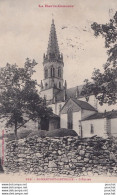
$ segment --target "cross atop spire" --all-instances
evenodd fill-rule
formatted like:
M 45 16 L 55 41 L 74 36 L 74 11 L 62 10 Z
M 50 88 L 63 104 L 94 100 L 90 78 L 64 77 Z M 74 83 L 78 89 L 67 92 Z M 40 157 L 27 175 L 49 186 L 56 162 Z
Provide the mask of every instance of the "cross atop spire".
M 54 19 L 53 18 L 54 18 L 54 14 L 52 13 L 52 23 L 54 23 Z

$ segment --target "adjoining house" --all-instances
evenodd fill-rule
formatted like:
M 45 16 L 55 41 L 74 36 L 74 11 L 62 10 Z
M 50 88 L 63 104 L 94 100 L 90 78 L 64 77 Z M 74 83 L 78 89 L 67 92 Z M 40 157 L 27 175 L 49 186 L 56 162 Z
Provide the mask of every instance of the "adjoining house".
M 82 120 L 81 121 L 82 133 L 82 137 L 90 137 L 94 135 L 100 136 L 101 137 L 105 137 L 105 138 L 112 135 L 113 136 L 117 137 L 117 111 L 113 110 L 113 111 L 101 113 L 96 113 L 93 115 L 89 116 Z

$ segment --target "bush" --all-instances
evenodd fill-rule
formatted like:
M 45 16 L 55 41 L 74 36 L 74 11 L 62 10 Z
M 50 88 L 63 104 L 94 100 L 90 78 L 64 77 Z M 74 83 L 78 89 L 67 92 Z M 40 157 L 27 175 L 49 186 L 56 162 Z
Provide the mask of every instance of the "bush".
M 60 129 L 53 130 L 47 131 L 43 130 L 37 131 L 33 131 L 35 132 L 30 133 L 28 137 L 33 137 L 31 136 L 37 135 L 39 137 L 43 137 L 41 138 L 48 137 L 58 137 L 73 136 L 78 136 L 76 132 L 73 130 L 62 128 Z

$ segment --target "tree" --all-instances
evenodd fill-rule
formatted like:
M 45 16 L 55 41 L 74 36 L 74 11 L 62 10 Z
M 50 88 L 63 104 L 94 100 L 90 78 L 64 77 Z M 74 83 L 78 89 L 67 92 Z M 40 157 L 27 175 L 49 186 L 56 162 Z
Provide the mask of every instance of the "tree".
M 46 107 L 45 102 L 45 100 L 40 97 L 36 88 L 37 84 L 36 80 L 31 79 L 34 72 L 34 68 L 37 63 L 33 59 L 32 61 L 27 58 L 23 68 L 19 68 L 16 64 L 12 65 L 8 64 L 4 67 L 0 69 L 0 86 L 1 90 L 0 97 L 0 113 L 2 118 L 5 118 L 6 122 L 6 127 L 13 126 L 14 126 L 14 131 L 16 138 L 17 136 L 17 129 L 24 125 L 27 121 L 31 120 L 36 121 L 34 120 L 38 120 L 39 117 L 45 117 L 52 113 L 51 109 Z
M 90 94 L 91 96 L 92 90 L 92 86 L 93 88 L 91 81 L 90 83 L 88 79 L 85 79 L 84 82 L 85 83 L 82 90 L 81 95 L 83 95 L 88 103 L 89 99 Z
M 87 95 L 86 86 L 87 88 L 88 90 L 90 87 L 90 92 L 94 94 L 101 104 L 106 103 L 111 104 L 115 104 L 117 101 L 117 12 L 116 12 L 112 19 L 110 19 L 109 23 L 105 24 L 97 24 L 95 21 L 91 26 L 91 27 L 94 31 L 95 38 L 96 36 L 97 38 L 100 34 L 105 40 L 105 48 L 107 48 L 107 52 L 108 56 L 107 62 L 104 65 L 103 74 L 98 68 L 97 70 L 95 69 L 92 75 L 93 83 L 94 84 L 89 83 L 89 81 L 86 82 L 88 82 L 87 87 L 85 83 L 85 85 L 83 89 L 83 92 Z

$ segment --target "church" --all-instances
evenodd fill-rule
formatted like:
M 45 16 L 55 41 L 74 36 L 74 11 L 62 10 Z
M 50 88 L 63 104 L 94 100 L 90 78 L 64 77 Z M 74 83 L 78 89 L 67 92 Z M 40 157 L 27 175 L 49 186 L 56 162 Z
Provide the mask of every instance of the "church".
M 75 130 L 79 136 L 84 137 L 90 137 L 95 135 L 103 137 L 107 137 L 109 135 L 117 136 L 117 105 L 110 106 L 106 105 L 101 106 L 93 94 L 90 96 L 88 102 L 86 100 L 84 96 L 83 98 L 82 91 L 83 85 L 79 85 L 72 88 L 67 88 L 67 80 L 64 81 L 63 73 L 64 71 L 64 61 L 62 52 L 60 54 L 57 38 L 56 28 L 55 27 L 54 20 L 52 20 L 47 51 L 43 56 L 43 62 L 44 78 L 42 82 L 41 80 L 41 85 L 40 96 L 46 99 L 47 106 L 52 108 L 54 115 L 53 119 L 50 119 L 49 130 L 56 129 L 57 127 Z

